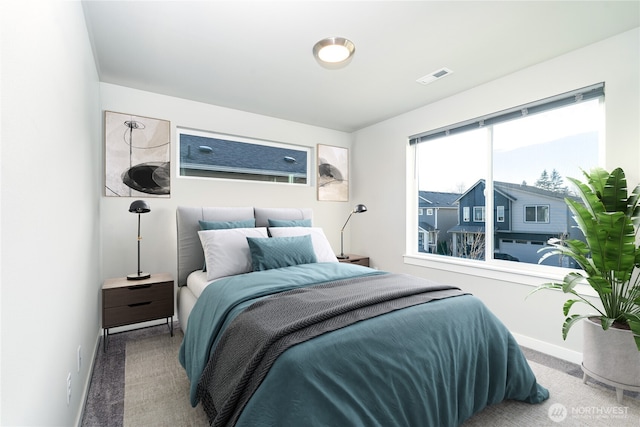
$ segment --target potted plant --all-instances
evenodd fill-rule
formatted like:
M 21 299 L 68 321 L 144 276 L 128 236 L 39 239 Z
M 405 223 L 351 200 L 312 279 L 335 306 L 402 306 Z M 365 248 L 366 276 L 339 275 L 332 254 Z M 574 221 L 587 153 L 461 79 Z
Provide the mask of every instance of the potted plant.
M 565 197 L 565 201 L 586 241 L 574 239 L 567 240 L 551 239 L 549 245 L 539 251 L 544 253 L 539 262 L 553 255 L 562 255 L 572 257 L 583 270 L 569 272 L 560 283 L 546 283 L 533 290 L 558 289 L 573 296 L 563 305 L 563 312 L 566 317 L 562 327 L 562 333 L 564 340 L 573 325 L 584 319 L 583 369 L 586 383 L 587 375 L 616 387 L 620 401 L 623 388 L 640 392 L 640 274 L 640 248 L 636 242 L 640 219 L 640 184 L 628 195 L 626 178 L 623 169 L 617 168 L 610 173 L 601 168 L 594 168 L 588 173 L 583 171 L 586 183 L 573 178 L 566 178 L 575 186 L 581 202 L 574 198 Z M 597 293 L 601 304 L 601 308 L 576 291 L 576 285 L 586 282 Z M 584 303 L 596 312 L 589 314 L 569 314 L 575 303 Z M 614 341 L 606 344 L 600 340 L 609 338 Z M 625 365 L 629 365 L 630 371 L 624 372 Z

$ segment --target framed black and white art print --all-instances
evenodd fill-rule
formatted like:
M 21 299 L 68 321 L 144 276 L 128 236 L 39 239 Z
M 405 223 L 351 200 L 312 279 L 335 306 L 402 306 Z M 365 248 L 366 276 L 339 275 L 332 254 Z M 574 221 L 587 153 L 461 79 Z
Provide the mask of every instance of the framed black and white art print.
M 120 197 L 170 197 L 170 121 L 109 111 L 105 111 L 105 196 Z
M 318 144 L 318 174 L 317 178 L 318 194 L 318 200 L 323 201 L 348 201 L 349 197 L 349 161 L 347 148 Z

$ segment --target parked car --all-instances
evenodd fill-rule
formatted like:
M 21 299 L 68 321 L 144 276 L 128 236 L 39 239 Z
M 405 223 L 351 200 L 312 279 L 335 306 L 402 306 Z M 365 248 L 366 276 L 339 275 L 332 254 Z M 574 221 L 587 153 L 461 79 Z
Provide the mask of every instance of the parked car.
M 519 259 L 515 257 L 505 253 L 494 253 L 494 259 L 498 259 L 512 261 L 519 262 Z

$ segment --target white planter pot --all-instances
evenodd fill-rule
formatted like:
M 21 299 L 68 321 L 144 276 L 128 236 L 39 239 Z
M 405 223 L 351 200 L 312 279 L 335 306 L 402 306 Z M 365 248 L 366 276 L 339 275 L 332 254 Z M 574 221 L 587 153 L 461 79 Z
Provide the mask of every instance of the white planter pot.
M 584 326 L 583 355 L 582 369 L 584 373 L 583 382 L 586 383 L 589 377 L 616 388 L 618 403 L 622 403 L 623 394 L 624 390 L 640 392 L 640 352 L 637 348 L 630 330 L 620 329 L 611 327 L 607 331 L 603 330 L 598 318 L 585 319 Z

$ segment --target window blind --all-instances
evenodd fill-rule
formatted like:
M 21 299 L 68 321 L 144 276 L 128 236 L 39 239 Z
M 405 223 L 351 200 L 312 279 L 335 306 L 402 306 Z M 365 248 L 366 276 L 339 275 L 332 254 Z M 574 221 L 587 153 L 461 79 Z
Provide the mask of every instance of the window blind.
M 412 145 L 442 137 L 453 135 L 491 125 L 511 120 L 538 113 L 604 96 L 604 82 L 579 89 L 512 108 L 448 126 L 418 134 L 409 137 L 409 143 Z

